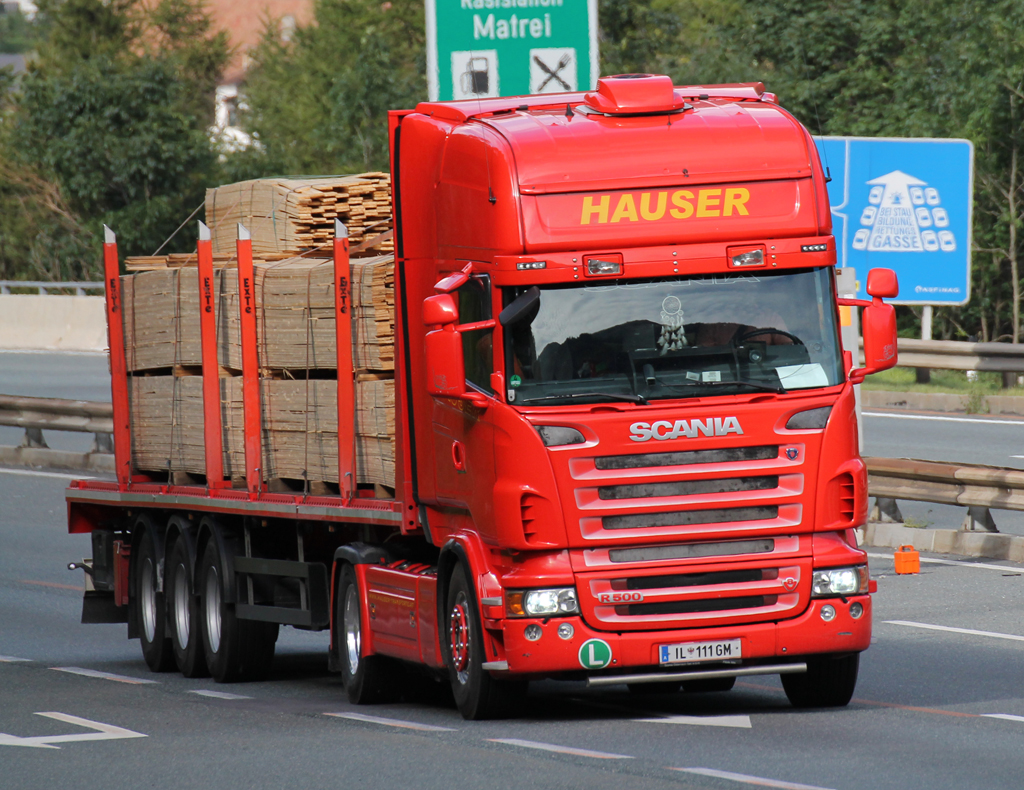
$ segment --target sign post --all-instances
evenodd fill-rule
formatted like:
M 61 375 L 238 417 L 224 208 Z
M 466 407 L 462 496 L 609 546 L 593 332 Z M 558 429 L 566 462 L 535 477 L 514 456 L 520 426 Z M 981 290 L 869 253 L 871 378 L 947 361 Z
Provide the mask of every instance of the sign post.
M 597 0 L 426 0 L 428 98 L 433 101 L 562 92 L 593 89 L 598 77 Z

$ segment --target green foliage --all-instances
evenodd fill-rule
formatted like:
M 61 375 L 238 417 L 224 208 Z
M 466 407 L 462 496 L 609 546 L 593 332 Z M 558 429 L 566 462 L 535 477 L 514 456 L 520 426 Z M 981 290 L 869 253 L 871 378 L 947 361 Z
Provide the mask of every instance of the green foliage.
M 250 110 L 245 122 L 263 146 L 264 170 L 312 174 L 338 173 L 382 169 L 388 167 L 387 112 L 391 109 L 413 106 L 426 98 L 423 4 L 414 0 L 397 0 L 382 3 L 369 0 L 318 0 L 315 23 L 295 30 L 290 42 L 282 41 L 274 21 L 268 20 L 264 39 L 253 55 L 253 62 L 247 75 L 246 95 Z
M 30 52 L 35 46 L 37 38 L 37 28 L 19 11 L 0 13 L 0 54 L 21 54 Z
M 38 25 L 46 35 L 13 100 L 7 97 L 0 119 L 0 272 L 6 278 L 91 279 L 98 273 L 102 223 L 117 229 L 121 254 L 151 254 L 203 200 L 204 190 L 217 176 L 217 159 L 206 131 L 212 118 L 215 83 L 229 56 L 226 34 L 213 34 L 200 0 L 164 0 L 145 6 L 137 0 L 42 0 Z M 189 244 L 195 231 L 182 233 L 179 244 Z

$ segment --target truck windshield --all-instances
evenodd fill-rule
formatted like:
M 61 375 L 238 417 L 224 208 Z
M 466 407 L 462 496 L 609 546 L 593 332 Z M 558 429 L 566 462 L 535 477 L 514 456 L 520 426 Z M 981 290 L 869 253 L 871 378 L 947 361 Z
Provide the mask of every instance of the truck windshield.
M 524 405 L 647 400 L 713 396 L 766 390 L 778 392 L 832 386 L 843 381 L 831 269 L 821 268 L 788 272 L 728 274 L 540 287 L 539 305 L 506 330 L 506 361 L 510 401 Z M 506 305 L 527 289 L 518 287 L 502 294 Z

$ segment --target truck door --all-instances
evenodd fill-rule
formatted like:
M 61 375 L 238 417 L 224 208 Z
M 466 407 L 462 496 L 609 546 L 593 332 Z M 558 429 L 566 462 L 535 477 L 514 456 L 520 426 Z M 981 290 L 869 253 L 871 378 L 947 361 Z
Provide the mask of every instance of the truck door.
M 493 427 L 487 419 L 487 410 L 481 409 L 464 400 L 434 398 L 433 413 L 435 486 L 438 498 L 449 504 L 468 507 L 476 519 L 487 518 L 495 476 L 493 441 L 494 435 Z M 493 370 L 493 328 L 465 331 L 461 332 L 467 386 L 492 397 L 491 376 Z M 492 316 L 491 282 L 488 274 L 473 275 L 457 292 L 460 325 L 489 320 Z

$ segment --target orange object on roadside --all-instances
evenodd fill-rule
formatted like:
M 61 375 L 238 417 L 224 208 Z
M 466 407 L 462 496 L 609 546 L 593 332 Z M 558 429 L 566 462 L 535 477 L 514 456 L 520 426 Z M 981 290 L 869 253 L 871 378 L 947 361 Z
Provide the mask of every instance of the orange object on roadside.
M 895 570 L 897 574 L 915 574 L 920 572 L 920 565 L 919 552 L 915 550 L 912 545 L 903 545 L 898 548 L 894 554 Z

